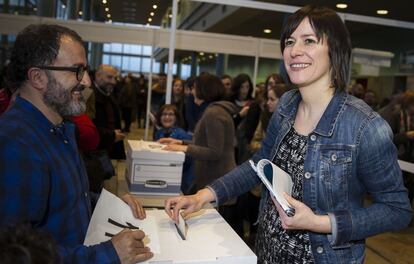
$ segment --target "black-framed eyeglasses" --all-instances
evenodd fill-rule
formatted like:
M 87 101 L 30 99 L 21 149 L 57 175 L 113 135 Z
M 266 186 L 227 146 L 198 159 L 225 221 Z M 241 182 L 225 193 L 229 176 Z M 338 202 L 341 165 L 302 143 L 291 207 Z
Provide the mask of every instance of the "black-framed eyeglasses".
M 55 71 L 70 71 L 76 73 L 76 77 L 79 82 L 81 81 L 85 73 L 86 72 L 87 72 L 89 67 L 86 65 L 80 65 L 76 67 L 71 67 L 53 66 L 34 66 L 41 69 L 43 69 Z

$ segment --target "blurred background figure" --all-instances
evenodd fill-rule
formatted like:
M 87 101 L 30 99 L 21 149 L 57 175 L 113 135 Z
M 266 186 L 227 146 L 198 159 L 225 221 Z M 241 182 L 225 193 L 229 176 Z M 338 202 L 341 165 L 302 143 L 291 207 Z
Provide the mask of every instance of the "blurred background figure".
M 359 83 L 355 83 L 352 87 L 350 93 L 356 97 L 362 99 L 364 99 L 365 91 L 365 89 L 363 85 Z
M 414 91 L 407 91 L 402 94 L 402 98 L 398 95 L 391 105 L 391 107 L 387 107 L 379 111 L 381 115 L 389 124 L 394 134 L 393 141 L 398 150 L 398 158 L 405 161 L 414 162 Z M 409 192 L 409 198 L 412 203 L 414 196 L 414 175 L 403 171 L 404 183 Z
M 378 111 L 379 110 L 379 106 L 377 97 L 376 93 L 372 90 L 368 89 L 365 93 L 363 99 L 374 111 Z
M 165 103 L 167 75 L 165 73 L 161 73 L 159 74 L 158 75 L 158 81 L 152 86 L 151 105 L 151 111 L 153 114 L 157 113 L 157 112 L 161 106 Z
M 0 229 L 0 262 L 4 264 L 53 264 L 64 263 L 57 252 L 56 244 L 50 234 L 34 229 L 28 224 L 19 224 L 12 227 L 8 227 Z
M 142 73 L 141 73 L 137 81 L 137 91 L 136 89 L 137 94 L 136 98 L 137 112 L 137 126 L 138 128 L 142 128 L 145 126 L 146 114 L 147 101 L 148 87 L 147 81 Z
M 137 97 L 135 95 L 137 94 L 136 87 L 133 82 L 133 78 L 131 73 L 130 73 L 124 78 L 121 92 L 120 90 L 118 101 L 121 108 L 122 114 L 122 118 L 124 121 L 124 127 L 121 132 L 124 132 L 129 133 L 132 120 L 133 113 L 136 105 L 136 101 Z
M 227 74 L 225 74 L 221 76 L 221 80 L 223 84 L 225 91 L 225 98 L 230 98 L 232 95 L 232 84 L 233 80 L 231 76 Z
M 187 125 L 184 118 L 185 114 L 185 107 L 186 99 L 184 91 L 184 82 L 183 80 L 179 78 L 175 78 L 173 81 L 172 88 L 172 94 L 171 103 L 176 106 L 176 110 L 178 111 L 180 119 L 177 119 L 177 125 L 181 128 L 185 130 L 187 127 Z

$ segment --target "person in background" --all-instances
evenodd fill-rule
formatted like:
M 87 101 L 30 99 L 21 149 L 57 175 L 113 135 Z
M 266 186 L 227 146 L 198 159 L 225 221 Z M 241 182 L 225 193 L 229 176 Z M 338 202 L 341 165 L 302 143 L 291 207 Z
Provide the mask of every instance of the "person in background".
M 134 115 L 133 115 L 136 104 L 136 97 L 135 95 L 137 94 L 136 87 L 133 82 L 133 77 L 131 73 L 130 73 L 124 78 L 123 85 L 123 86 L 120 92 L 118 101 L 121 108 L 122 113 L 122 117 L 124 121 L 124 127 L 122 130 L 123 132 L 128 133 L 130 132 L 130 128 L 132 120 L 132 116 L 136 116 Z
M 173 80 L 172 91 L 172 96 L 171 100 L 172 102 L 176 107 L 176 108 L 179 113 L 180 119 L 177 120 L 177 125 L 183 129 L 186 129 L 187 127 L 185 120 L 183 117 L 185 116 L 185 102 L 184 85 L 184 81 L 179 78 L 177 78 Z
M 186 133 L 185 130 L 178 126 L 179 121 L 181 118 L 180 114 L 178 111 L 176 106 L 172 104 L 162 105 L 156 116 L 157 123 L 160 128 L 155 135 L 154 140 L 158 140 L 161 138 L 172 138 L 182 140 L 191 140 L 192 136 Z
M 0 81 L 0 115 L 2 114 L 9 108 L 12 101 L 12 92 L 7 86 L 7 72 L 8 66 L 6 65 L 1 72 Z
M 158 110 L 165 102 L 166 91 L 167 85 L 167 76 L 165 73 L 162 73 L 158 74 L 158 82 L 157 82 L 152 86 L 151 105 L 151 112 L 155 114 Z
M 137 106 L 137 118 L 138 128 L 140 128 L 145 127 L 146 113 L 147 102 L 148 86 L 147 82 L 143 74 L 141 73 L 138 79 L 137 92 L 137 100 L 136 98 Z M 143 120 L 142 122 L 141 124 L 141 120 Z
M 384 119 L 388 122 L 393 132 L 393 141 L 398 150 L 398 155 L 399 159 L 410 162 L 414 162 L 414 91 L 405 91 L 401 97 L 397 95 L 398 104 L 394 104 L 391 108 L 380 110 L 379 112 Z M 410 201 L 413 201 L 414 195 L 414 182 L 412 173 L 404 172 L 404 185 L 408 188 Z
M 102 64 L 104 65 L 100 65 L 95 75 L 94 91 L 95 97 L 95 117 L 93 121 L 99 132 L 100 140 L 98 147 L 99 150 L 106 150 L 110 159 L 126 159 L 123 141 L 126 135 L 121 130 L 121 120 L 120 111 L 113 94 L 113 90 L 116 83 L 116 76 L 118 75 L 118 71 L 113 66 Z
M 157 122 L 160 128 L 156 133 L 154 137 L 156 141 L 162 138 L 171 138 L 179 140 L 192 140 L 192 136 L 188 134 L 185 130 L 178 126 L 177 125 L 181 117 L 175 105 L 168 104 L 161 107 L 156 116 Z M 181 191 L 185 194 L 189 194 L 191 191 L 195 176 L 194 175 L 194 166 L 192 157 L 190 155 L 186 155 L 183 167 L 181 183 Z
M 0 228 L 0 258 L 2 264 L 42 264 L 40 263 L 49 264 L 58 264 L 63 262 L 58 253 L 58 250 L 55 242 L 49 234 L 43 231 L 34 229 L 28 223 L 10 227 Z
M 364 102 L 368 104 L 374 111 L 378 111 L 379 109 L 378 101 L 376 93 L 373 90 L 367 89 L 365 93 L 363 98 Z
M 232 94 L 232 84 L 233 80 L 231 76 L 227 74 L 223 74 L 221 77 L 221 80 L 223 84 L 225 91 L 225 98 L 231 98 Z
M 191 135 L 195 134 L 194 133 L 195 128 L 198 122 L 202 116 L 206 108 L 208 107 L 209 103 L 207 102 L 203 102 L 199 105 L 195 103 L 195 99 L 193 94 L 194 92 L 194 86 L 196 78 L 192 77 L 189 77 L 186 81 L 185 87 L 186 86 L 190 91 L 191 89 L 191 94 L 187 97 L 185 105 L 185 119 L 187 126 L 187 132 Z
M 285 83 L 283 79 L 280 75 L 276 73 L 272 73 L 266 78 L 265 85 L 264 99 L 262 105 L 262 111 L 260 117 L 260 121 L 264 130 L 268 129 L 267 128 L 272 114 L 269 111 L 267 107 L 267 91 L 271 88 L 276 86 L 276 84 L 283 84 Z
M 356 97 L 362 99 L 364 99 L 365 91 L 365 89 L 363 85 L 359 83 L 355 83 L 351 88 L 351 94 Z
M 72 96 L 73 92 L 80 91 L 91 84 L 87 69 L 86 54 L 83 41 L 77 33 L 67 28 L 56 25 L 37 24 L 30 25 L 18 34 L 12 50 L 10 62 L 10 82 L 12 87 L 16 87 L 19 93 L 12 107 L 0 117 L 0 206 L 1 210 L 0 227 L 14 226 L 20 223 L 28 223 L 36 230 L 42 230 L 50 234 L 56 242 L 58 252 L 64 263 L 134 263 L 152 258 L 152 254 L 142 241 L 145 235 L 142 231 L 124 230 L 107 241 L 93 246 L 84 246 L 83 244 L 92 212 L 88 180 L 77 146 L 73 123 L 63 121 L 65 117 L 81 114 L 83 102 Z M 145 218 L 145 212 L 140 204 L 129 193 L 121 197 L 130 206 L 135 217 L 141 219 Z
M 193 90 L 194 101 L 197 106 L 208 105 L 197 124 L 192 141 L 167 138 L 162 138 L 158 141 L 168 145 L 163 149 L 174 151 L 182 151 L 194 160 L 194 171 L 195 179 L 192 188 L 189 192 L 194 193 L 203 188 L 208 184 L 220 177 L 235 167 L 234 147 L 233 143 L 235 131 L 232 116 L 237 112 L 237 108 L 233 103 L 223 100 L 224 96 L 224 88 L 219 78 L 213 75 L 207 74 L 203 74 L 196 78 Z M 219 211 L 228 222 L 233 223 L 235 220 L 234 206 L 236 201 L 234 200 L 220 207 Z
M 291 195 L 282 194 L 295 212 L 293 216 L 288 216 L 276 201 L 270 198 L 268 190 L 263 188 L 256 245 L 257 263 L 364 263 L 365 238 L 381 233 L 406 227 L 412 218 L 412 211 L 402 179 L 395 146 L 392 141 L 392 132 L 386 121 L 362 101 L 346 92 L 350 72 L 351 42 L 343 21 L 335 11 L 324 7 L 304 6 L 288 17 L 281 31 L 280 46 L 288 78 L 288 85 L 295 87 L 282 96 L 276 110 L 271 119 L 261 149 L 251 158 L 254 165 L 262 159 L 268 159 L 290 175 L 293 183 Z M 260 182 L 250 162 L 246 162 L 193 195 L 170 198 L 165 203 L 165 210 L 176 223 L 180 212 L 184 215 L 199 210 L 207 203 L 214 201 L 219 206 L 229 199 L 244 193 Z M 372 204 L 364 206 L 364 198 L 367 193 L 372 197 Z

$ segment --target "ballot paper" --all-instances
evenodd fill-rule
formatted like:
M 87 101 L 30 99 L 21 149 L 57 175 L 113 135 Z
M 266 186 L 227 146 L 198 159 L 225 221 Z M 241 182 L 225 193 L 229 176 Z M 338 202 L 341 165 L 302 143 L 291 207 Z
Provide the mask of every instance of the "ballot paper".
M 177 231 L 182 239 L 185 240 L 187 235 L 188 226 L 185 219 L 184 218 L 182 214 L 182 212 L 180 212 L 179 215 L 179 220 L 178 224 L 175 224 Z
M 287 202 L 283 195 L 283 191 L 284 192 L 290 195 L 292 190 L 293 184 L 292 180 L 289 174 L 285 172 L 276 165 L 270 161 L 266 159 L 262 159 L 255 165 L 251 159 L 249 162 L 251 166 L 263 183 L 270 193 L 276 200 L 280 205 L 288 216 L 293 216 L 295 212 L 294 208 Z M 271 179 L 272 183 L 268 180 Z
M 191 215 L 186 215 L 186 221 L 188 225 L 186 240 L 183 240 L 178 233 L 173 220 L 166 214 L 164 210 L 146 210 L 146 219 L 142 220 L 134 219 L 128 206 L 118 198 L 104 190 L 103 190 L 91 220 L 85 241 L 85 245 L 93 245 L 110 239 L 104 233 L 116 233 L 123 229 L 108 223 L 107 219 L 110 218 L 125 225 L 129 224 L 138 227 L 144 231 L 148 238 L 148 246 L 155 255 L 144 263 L 153 264 L 194 264 L 198 263 L 207 264 L 257 264 L 257 258 L 250 249 L 231 228 L 215 209 L 204 209 Z
M 100 197 L 94 211 L 90 222 L 88 228 L 85 240 L 83 245 L 94 245 L 109 240 L 114 235 L 120 232 L 126 227 L 132 230 L 141 229 L 146 235 L 143 241 L 146 246 L 150 247 L 153 253 L 160 253 L 160 243 L 156 224 L 156 220 L 152 217 L 147 215 L 146 220 L 139 220 L 134 217 L 130 208 L 126 203 L 116 196 L 102 188 L 102 190 Z

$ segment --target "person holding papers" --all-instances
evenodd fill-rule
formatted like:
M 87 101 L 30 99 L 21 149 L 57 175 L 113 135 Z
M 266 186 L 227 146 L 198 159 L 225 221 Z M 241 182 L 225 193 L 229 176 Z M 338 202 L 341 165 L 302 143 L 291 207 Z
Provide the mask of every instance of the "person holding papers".
M 392 141 L 392 132 L 386 122 L 364 102 L 346 93 L 350 73 L 351 43 L 348 32 L 342 20 L 333 10 L 321 7 L 305 6 L 289 17 L 282 30 L 280 42 L 289 84 L 294 88 L 283 95 L 271 120 L 261 148 L 251 159 L 254 164 L 263 159 L 269 160 L 290 175 L 293 184 L 290 195 L 284 197 L 294 210 L 293 216 L 287 216 L 275 200 L 271 199 L 268 191 L 264 187 L 261 202 L 256 248 L 259 263 L 364 263 L 365 238 L 382 232 L 404 228 L 410 223 L 412 211 L 402 180 L 401 171 L 397 162 L 397 153 Z M 249 190 L 261 181 L 248 160 L 194 195 L 169 198 L 165 204 L 167 214 L 177 222 L 179 210 L 186 214 L 199 210 L 207 203 L 214 202 L 218 205 Z M 363 201 L 366 194 L 372 196 L 372 204 L 364 207 Z
M 147 260 L 153 256 L 149 248 L 145 247 L 142 241 L 145 235 L 141 230 L 136 231 L 126 230 L 114 235 L 111 240 L 92 246 L 83 245 L 92 211 L 88 179 L 76 142 L 74 124 L 65 120 L 67 117 L 79 115 L 85 104 L 81 97 L 72 97 L 73 93 L 91 85 L 83 41 L 77 33 L 67 28 L 56 25 L 37 24 L 28 26 L 17 35 L 11 55 L 10 64 L 10 81 L 19 93 L 11 108 L 0 117 L 0 193 L 0 205 L 1 211 L 0 228 L 16 226 L 21 223 L 28 223 L 33 229 L 46 231 L 56 241 L 58 253 L 63 263 L 134 263 Z M 141 219 L 145 218 L 145 213 L 141 205 L 129 193 L 121 198 L 132 208 L 134 216 Z

